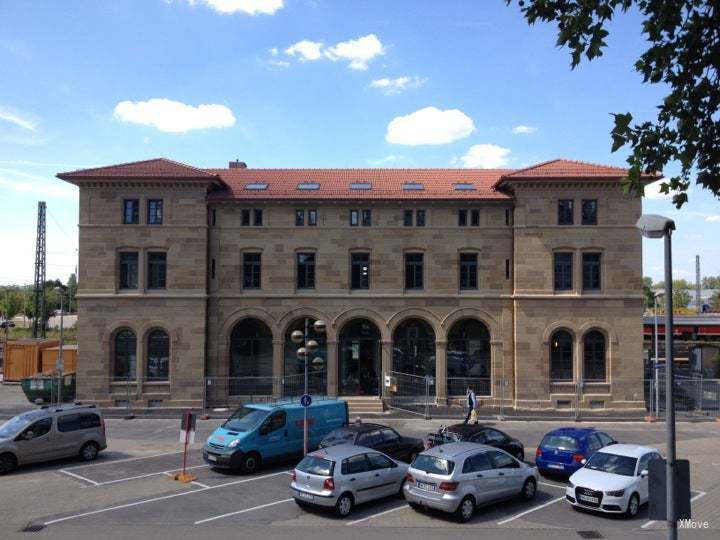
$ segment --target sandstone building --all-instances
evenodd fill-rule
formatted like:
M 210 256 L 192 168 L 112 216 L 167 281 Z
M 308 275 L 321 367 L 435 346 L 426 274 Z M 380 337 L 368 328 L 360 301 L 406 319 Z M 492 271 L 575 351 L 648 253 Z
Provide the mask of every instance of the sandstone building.
M 574 398 L 594 407 L 637 407 L 642 401 L 642 335 L 641 238 L 634 225 L 641 213 L 641 199 L 623 193 L 619 184 L 625 169 L 558 159 L 520 170 L 423 169 L 252 169 L 237 161 L 225 169 L 200 169 L 163 159 L 57 174 L 80 188 L 79 249 L 78 396 L 105 404 L 180 407 L 200 405 L 204 397 L 223 400 L 246 395 L 286 395 L 298 389 L 304 368 L 288 335 L 319 318 L 328 323 L 310 372 L 313 391 L 330 395 L 386 397 L 396 388 L 385 386 L 385 373 L 408 384 L 427 375 L 438 402 L 462 394 L 469 383 L 484 401 L 496 403 L 502 393 L 508 406 L 519 408 L 560 408 Z

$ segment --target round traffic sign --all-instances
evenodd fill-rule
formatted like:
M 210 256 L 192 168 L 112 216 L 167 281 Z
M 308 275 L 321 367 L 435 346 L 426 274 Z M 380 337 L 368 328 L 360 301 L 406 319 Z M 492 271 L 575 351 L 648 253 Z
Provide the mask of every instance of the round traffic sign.
M 312 398 L 309 394 L 305 394 L 301 396 L 300 400 L 300 404 L 304 407 L 306 407 L 306 408 L 310 406 L 312 402 Z

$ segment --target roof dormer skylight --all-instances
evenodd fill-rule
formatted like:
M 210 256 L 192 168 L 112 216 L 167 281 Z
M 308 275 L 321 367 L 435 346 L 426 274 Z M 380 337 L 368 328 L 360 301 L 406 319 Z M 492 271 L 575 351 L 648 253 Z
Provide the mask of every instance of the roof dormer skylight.
M 463 182 L 465 183 L 457 183 L 453 184 L 454 189 L 458 191 L 475 191 L 476 189 L 475 185 L 471 183 Z
M 371 190 L 373 185 L 369 182 L 355 182 L 350 184 L 350 189 L 353 190 Z
M 418 183 L 414 182 L 416 183 L 404 183 L 402 186 L 403 190 L 407 191 L 420 190 L 424 190 L 424 186 L 422 183 Z
M 319 183 L 313 183 L 309 182 L 307 183 L 298 183 L 297 185 L 297 189 L 300 190 L 317 190 L 321 187 Z
M 266 190 L 269 184 L 265 183 L 247 183 L 249 184 L 245 184 L 244 189 L 247 190 Z

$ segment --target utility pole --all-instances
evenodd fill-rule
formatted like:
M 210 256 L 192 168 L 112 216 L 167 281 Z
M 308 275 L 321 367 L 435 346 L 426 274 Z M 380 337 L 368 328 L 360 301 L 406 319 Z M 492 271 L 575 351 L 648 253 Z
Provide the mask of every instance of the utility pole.
M 40 337 L 44 338 L 46 334 L 45 323 L 45 310 L 46 306 L 45 291 L 46 269 L 46 203 L 43 201 L 38 202 L 37 228 L 34 281 L 34 315 L 32 337 L 36 338 Z
M 702 311 L 701 298 L 701 286 L 700 263 L 700 256 L 696 254 L 696 310 L 699 315 Z

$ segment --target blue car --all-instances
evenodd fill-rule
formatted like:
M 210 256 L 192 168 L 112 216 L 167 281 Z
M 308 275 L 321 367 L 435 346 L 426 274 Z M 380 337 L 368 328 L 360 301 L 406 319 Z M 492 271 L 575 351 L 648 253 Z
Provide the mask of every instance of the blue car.
M 262 464 L 302 456 L 304 443 L 304 409 L 298 402 L 280 402 L 271 404 L 258 403 L 244 405 L 238 409 L 220 426 L 208 438 L 203 449 L 203 460 L 214 468 L 222 468 L 252 473 L 258 470 Z M 344 400 L 316 400 L 307 408 L 308 420 L 308 445 L 311 450 L 316 448 L 322 439 L 335 429 L 348 425 L 348 406 Z
M 554 430 L 545 435 L 536 451 L 535 463 L 539 471 L 548 474 L 571 475 L 582 467 L 584 462 L 598 450 L 607 446 L 618 442 L 604 432 L 591 428 L 576 428 L 568 427 Z

